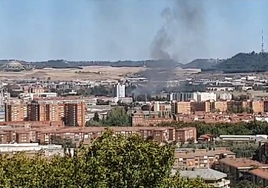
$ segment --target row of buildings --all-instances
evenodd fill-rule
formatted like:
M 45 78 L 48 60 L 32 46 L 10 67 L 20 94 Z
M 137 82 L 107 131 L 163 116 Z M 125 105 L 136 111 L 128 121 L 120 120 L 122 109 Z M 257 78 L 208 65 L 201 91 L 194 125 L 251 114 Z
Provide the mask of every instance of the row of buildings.
M 197 101 L 191 100 L 189 101 L 182 101 L 162 102 L 156 101 L 149 104 L 145 104 L 148 105 L 147 110 L 158 112 L 170 113 L 175 114 L 191 114 L 200 112 L 205 113 L 225 112 L 236 113 L 243 113 L 241 112 L 253 113 L 258 114 L 258 113 L 262 114 L 268 112 L 268 100 L 245 100 L 237 101 L 233 100 L 211 101 Z
M 257 100 L 237 101 L 232 100 L 228 101 L 210 101 L 198 102 L 194 101 L 180 102 L 174 102 L 172 105 L 172 112 L 176 114 L 189 114 L 201 112 L 209 113 L 218 112 L 243 113 L 241 112 L 253 113 L 258 114 L 258 113 L 262 114 L 268 112 L 268 101 L 266 100 Z
M 31 101 L 25 102 L 21 100 L 14 101 L 8 102 L 10 103 L 5 103 L 5 121 L 9 122 L 32 121 L 62 121 L 68 126 L 85 126 L 85 109 L 86 111 L 85 102 L 83 99 L 71 98 L 50 98 L 48 99 L 39 99 Z
M 236 154 L 230 151 L 225 148 L 212 148 L 211 150 L 205 149 L 178 149 L 175 153 L 175 157 L 174 170 L 178 170 L 182 173 L 183 177 L 198 178 L 194 176 L 197 174 L 213 187 L 228 188 L 230 187 L 230 182 L 237 182 L 244 179 L 249 181 L 258 186 L 263 187 L 268 186 L 268 165 L 259 162 L 251 159 L 245 158 L 236 158 Z M 215 176 L 211 177 L 212 173 Z M 200 174 L 201 171 L 204 174 Z
M 0 122 L 0 137 L 1 143 L 27 143 L 36 142 L 44 144 L 49 144 L 53 142 L 53 138 L 66 139 L 70 140 L 75 143 L 86 142 L 90 142 L 94 138 L 98 137 L 105 131 L 106 127 L 68 127 L 64 126 L 61 122 L 48 122 L 33 121 L 31 122 Z M 193 143 L 197 141 L 197 135 L 196 128 L 192 127 L 185 128 L 163 127 L 109 127 L 115 134 L 121 134 L 126 136 L 130 135 L 135 134 L 141 135 L 142 138 L 147 139 L 152 139 L 158 142 L 186 143 L 193 142 Z

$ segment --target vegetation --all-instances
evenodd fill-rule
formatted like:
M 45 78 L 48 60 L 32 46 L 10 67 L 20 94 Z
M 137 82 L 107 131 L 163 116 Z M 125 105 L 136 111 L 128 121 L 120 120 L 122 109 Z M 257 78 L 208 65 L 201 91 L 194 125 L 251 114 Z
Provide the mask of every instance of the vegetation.
M 110 111 L 105 118 L 101 119 L 100 118 L 98 113 L 95 113 L 93 119 L 87 122 L 87 126 L 130 126 L 131 124 L 131 117 L 127 112 L 125 108 L 118 107 L 111 109 L 111 113 Z
M 66 155 L 64 157 L 58 156 L 48 159 L 38 155 L 32 158 L 28 158 L 23 153 L 15 154 L 12 158 L 5 155 L 0 155 L 0 187 L 9 188 L 14 187 L 33 188 L 60 188 L 64 187 L 73 188 L 127 188 L 131 187 L 134 188 L 205 188 L 209 187 L 200 179 L 192 180 L 179 177 L 178 174 L 172 177 L 170 176 L 172 167 L 174 162 L 174 151 L 171 145 L 165 145 L 161 146 L 153 141 L 144 141 L 141 137 L 134 135 L 127 137 L 120 135 L 114 136 L 112 132 L 107 130 L 102 136 L 94 140 L 90 147 L 80 146 L 74 154 L 74 156 Z
M 217 59 L 196 59 L 182 66 L 182 68 L 190 68 L 205 69 L 205 70 L 209 69 L 213 69 L 215 65 L 216 65 L 221 62 L 225 60 Z
M 268 53 L 257 53 L 253 52 L 251 53 L 240 53 L 229 59 L 228 59 L 217 65 L 216 66 L 217 69 L 222 70 L 225 72 L 233 73 L 250 72 L 264 72 L 268 70 L 267 63 L 268 65 Z
M 230 187 L 237 188 L 260 188 L 263 186 L 259 186 L 254 184 L 250 181 L 246 180 L 243 180 L 237 183 L 233 183 L 234 185 Z
M 173 126 L 178 128 L 185 127 L 195 127 L 197 128 L 197 132 L 199 136 L 205 134 L 210 134 L 216 137 L 220 136 L 221 135 L 249 135 L 264 134 L 268 134 L 268 123 L 264 122 L 254 121 L 254 122 L 245 123 L 247 122 L 232 123 L 212 123 L 198 122 L 184 123 L 180 122 L 164 123 L 159 124 L 159 126 Z

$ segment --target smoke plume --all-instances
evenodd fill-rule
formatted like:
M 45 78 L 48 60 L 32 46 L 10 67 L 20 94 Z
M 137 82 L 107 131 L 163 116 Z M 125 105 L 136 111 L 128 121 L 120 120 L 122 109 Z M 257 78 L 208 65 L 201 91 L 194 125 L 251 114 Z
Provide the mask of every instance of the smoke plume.
M 198 50 L 200 51 L 204 50 L 205 45 L 205 19 L 203 5 L 203 1 L 197 0 L 170 0 L 171 4 L 171 7 L 166 7 L 162 12 L 161 16 L 164 20 L 164 24 L 158 31 L 155 36 L 151 45 L 151 58 L 156 59 L 174 59 L 178 61 L 185 61 L 195 57 Z

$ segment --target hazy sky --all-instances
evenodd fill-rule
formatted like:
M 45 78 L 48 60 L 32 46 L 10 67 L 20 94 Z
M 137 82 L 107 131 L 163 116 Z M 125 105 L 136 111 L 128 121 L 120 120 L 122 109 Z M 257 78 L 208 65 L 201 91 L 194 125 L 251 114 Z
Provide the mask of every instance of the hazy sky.
M 120 60 L 128 59 L 133 60 L 150 59 L 150 49 L 153 39 L 157 32 L 164 24 L 161 14 L 166 7 L 172 6 L 172 0 L 0 0 L 0 59 L 12 58 L 26 60 L 39 60 L 56 59 L 79 60 Z M 185 62 L 197 58 L 224 58 L 232 56 L 239 52 L 249 52 L 254 51 L 259 52 L 261 49 L 261 31 L 264 30 L 264 39 L 268 47 L 268 1 L 264 0 L 197 0 L 202 2 L 202 14 L 204 18 L 202 25 L 202 34 L 193 33 L 196 37 L 188 36 L 188 31 L 180 31 L 180 27 L 173 31 L 173 36 L 176 43 L 169 47 L 171 52 L 176 54 L 176 58 L 181 61 Z M 187 43 L 187 36 L 193 40 Z M 187 1 L 185 0 L 175 0 L 178 1 Z M 188 53 L 188 48 L 191 53 Z

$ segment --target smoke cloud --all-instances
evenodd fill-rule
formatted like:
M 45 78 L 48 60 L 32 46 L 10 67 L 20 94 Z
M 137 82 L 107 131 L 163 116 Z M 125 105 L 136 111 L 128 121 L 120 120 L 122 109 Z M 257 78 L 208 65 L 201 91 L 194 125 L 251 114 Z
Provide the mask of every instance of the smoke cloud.
M 205 36 L 206 32 L 205 17 L 205 13 L 203 5 L 203 1 L 197 0 L 170 0 L 171 6 L 165 8 L 162 12 L 161 16 L 164 20 L 164 24 L 157 32 L 152 42 L 151 47 L 151 58 L 156 59 L 172 59 L 183 62 L 195 57 L 198 50 L 201 51 L 205 49 Z

